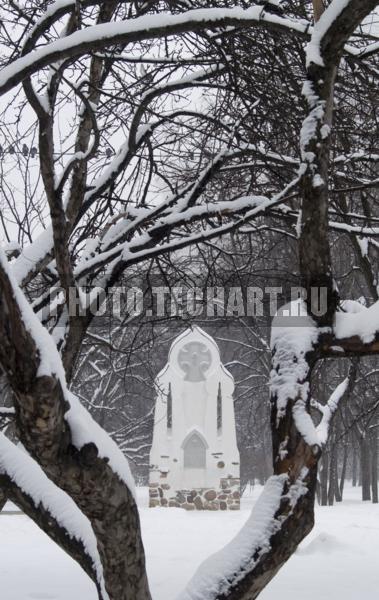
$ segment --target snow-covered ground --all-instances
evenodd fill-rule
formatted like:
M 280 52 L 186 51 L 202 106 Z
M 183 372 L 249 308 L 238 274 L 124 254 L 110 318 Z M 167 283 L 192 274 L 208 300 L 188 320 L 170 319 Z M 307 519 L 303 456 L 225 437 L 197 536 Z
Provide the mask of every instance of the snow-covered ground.
M 348 487 L 344 504 L 331 507 L 317 507 L 316 527 L 293 557 L 261 595 L 260 600 L 328 600 L 377 600 L 379 584 L 378 556 L 379 552 L 379 506 L 360 502 L 358 491 Z M 147 490 L 143 488 L 138 490 L 149 574 L 154 600 L 174 600 L 202 560 L 228 542 L 244 523 L 259 490 L 243 500 L 241 512 L 200 512 L 188 513 L 181 509 L 147 508 Z M 3 513 L 0 517 L 0 576 L 1 600 L 97 600 L 94 587 L 79 567 L 56 546 L 24 515 Z

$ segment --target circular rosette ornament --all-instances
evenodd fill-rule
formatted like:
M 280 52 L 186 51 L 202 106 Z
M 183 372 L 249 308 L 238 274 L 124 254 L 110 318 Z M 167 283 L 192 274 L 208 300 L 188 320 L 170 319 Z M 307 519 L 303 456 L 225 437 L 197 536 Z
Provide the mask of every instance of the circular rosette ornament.
M 185 374 L 184 380 L 191 382 L 205 381 L 205 374 L 210 368 L 212 360 L 210 351 L 204 343 L 194 341 L 187 344 L 179 351 L 178 360 L 179 367 Z

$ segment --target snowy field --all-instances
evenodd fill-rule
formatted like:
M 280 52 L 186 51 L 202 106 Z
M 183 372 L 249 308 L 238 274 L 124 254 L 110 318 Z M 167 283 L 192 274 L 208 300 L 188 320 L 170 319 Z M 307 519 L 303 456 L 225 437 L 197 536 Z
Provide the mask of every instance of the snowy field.
M 374 600 L 378 597 L 379 577 L 378 561 L 379 553 L 379 506 L 360 502 L 359 491 L 349 488 L 343 505 L 317 508 L 317 522 L 314 530 L 275 579 L 260 596 L 260 600 L 329 600 Z M 147 489 L 139 489 L 143 535 L 147 554 L 148 570 L 154 600 L 173 600 L 186 583 L 202 560 L 228 542 L 244 523 L 259 490 L 243 500 L 241 512 L 189 513 L 181 509 L 147 508 Z M 0 578 L 1 600 L 97 600 L 94 588 L 78 566 L 56 546 L 26 517 L 20 514 L 4 514 L 0 514 Z M 13 509 L 9 504 L 7 510 Z

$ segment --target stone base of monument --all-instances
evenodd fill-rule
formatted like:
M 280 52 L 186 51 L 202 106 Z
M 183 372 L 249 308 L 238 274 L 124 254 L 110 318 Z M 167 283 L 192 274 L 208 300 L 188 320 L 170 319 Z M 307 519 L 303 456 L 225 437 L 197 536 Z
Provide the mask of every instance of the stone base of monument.
M 150 483 L 149 490 L 149 507 L 168 507 L 183 508 L 187 510 L 240 510 L 240 480 L 237 478 L 221 478 L 219 489 L 202 488 L 183 490 L 174 490 L 170 489 L 170 485 L 166 483 Z

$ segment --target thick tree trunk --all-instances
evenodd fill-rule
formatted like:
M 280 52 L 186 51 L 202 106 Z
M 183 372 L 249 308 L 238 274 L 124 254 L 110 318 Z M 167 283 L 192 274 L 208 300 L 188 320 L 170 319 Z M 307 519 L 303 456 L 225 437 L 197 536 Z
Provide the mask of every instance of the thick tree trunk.
M 72 439 L 73 435 L 67 416 L 68 409 L 74 410 L 67 401 L 62 382 L 54 375 L 39 375 L 41 352 L 24 321 L 26 317 L 22 312 L 6 270 L 0 264 L 0 283 L 2 291 L 0 298 L 0 363 L 7 374 L 14 393 L 14 402 L 18 437 L 30 455 L 41 467 L 49 479 L 69 495 L 91 523 L 96 538 L 103 569 L 105 584 L 110 600 L 148 600 L 150 596 L 146 573 L 144 551 L 141 537 L 138 511 L 135 500 L 128 486 L 111 466 L 109 458 L 100 458 L 98 446 L 92 442 L 75 446 Z M 83 427 L 87 412 L 83 410 L 73 421 L 73 426 Z M 46 531 L 52 538 L 58 540 L 53 523 L 49 530 L 49 519 L 44 519 Z M 86 569 L 88 557 L 76 550 L 77 560 Z M 91 417 L 87 424 L 91 428 Z
M 99 458 L 96 446 L 92 443 L 83 446 L 79 452 L 72 445 L 53 462 L 45 463 L 44 470 L 54 483 L 67 492 L 90 521 L 96 537 L 104 574 L 105 584 L 110 600 L 148 600 L 150 596 L 146 573 L 145 556 L 140 531 L 140 523 L 138 510 L 135 500 L 127 486 L 110 467 L 107 460 Z M 21 430 L 20 439 L 30 452 L 36 452 L 35 444 Z M 40 464 L 44 464 L 44 454 L 40 452 L 38 458 Z M 40 401 L 40 408 L 44 411 L 44 405 Z
M 310 471 L 307 483 L 307 492 L 296 504 L 291 515 L 285 522 L 279 532 L 271 537 L 270 542 L 271 548 L 259 562 L 256 568 L 249 573 L 225 596 L 219 596 L 219 599 L 223 598 L 229 600 L 255 600 L 266 586 L 273 578 L 286 561 L 293 555 L 299 544 L 311 531 L 314 525 L 314 504 L 317 473 L 317 466 Z M 288 500 L 284 500 L 278 512 L 278 517 L 283 516 L 289 511 Z
M 230 573 L 227 568 L 218 582 L 213 573 L 218 571 L 220 562 L 224 561 L 223 551 L 208 559 L 205 578 L 202 573 L 190 581 L 180 600 L 200 599 L 212 600 L 254 600 L 294 552 L 298 545 L 311 530 L 314 524 L 314 506 L 317 476 L 317 467 L 321 452 L 320 447 L 316 444 L 308 445 L 297 426 L 296 415 L 304 411 L 304 419 L 309 410 L 310 396 L 304 397 L 310 392 L 309 380 L 314 361 L 313 352 L 301 357 L 304 368 L 299 370 L 298 348 L 296 344 L 293 353 L 285 338 L 281 346 L 280 335 L 273 352 L 273 361 L 271 395 L 271 426 L 273 445 L 273 465 L 274 475 L 269 480 L 263 493 L 267 495 L 259 506 L 257 518 L 263 530 L 258 533 L 253 529 L 249 557 L 245 553 L 237 569 L 231 562 Z M 291 368 L 300 375 L 299 380 L 293 382 L 293 386 L 285 387 L 286 398 L 276 396 L 276 383 L 280 384 Z M 234 561 L 239 560 L 238 554 L 246 544 L 246 532 L 242 530 L 228 548 L 228 553 L 233 552 Z M 248 524 L 253 522 L 255 508 Z M 240 535 L 244 541 L 240 543 Z
M 264 588 L 295 551 L 299 544 L 310 532 L 314 525 L 314 507 L 317 478 L 317 466 L 320 455 L 318 449 L 312 448 L 305 443 L 295 424 L 293 413 L 293 405 L 298 399 L 288 402 L 286 413 L 278 422 L 276 398 L 272 398 L 272 414 L 271 418 L 273 442 L 274 470 L 275 475 L 288 475 L 288 480 L 284 487 L 279 509 L 275 515 L 275 519 L 282 524 L 269 540 L 270 550 L 262 554 L 250 571 L 246 571 L 243 576 L 230 590 L 227 594 L 217 595 L 217 600 L 255 600 Z M 303 486 L 304 492 L 299 498 L 289 501 L 291 495 L 299 485 Z M 286 448 L 285 457 L 282 451 Z M 260 554 L 257 548 L 257 556 Z
M 87 444 L 79 451 L 70 444 L 64 449 L 58 450 L 54 462 L 46 458 L 46 449 L 38 448 L 35 441 L 26 429 L 20 431 L 20 439 L 29 452 L 36 457 L 46 473 L 54 483 L 67 492 L 90 521 L 96 537 L 104 574 L 105 584 L 110 600 L 148 600 L 150 596 L 146 573 L 144 552 L 140 532 L 140 525 L 138 509 L 135 500 L 127 486 L 110 467 L 106 459 L 100 459 L 95 444 Z M 45 403 L 40 397 L 37 408 L 44 414 L 49 414 Z M 29 422 L 39 422 L 43 426 L 41 417 L 34 418 L 28 415 Z M 39 441 L 43 435 L 41 431 L 37 437 Z

